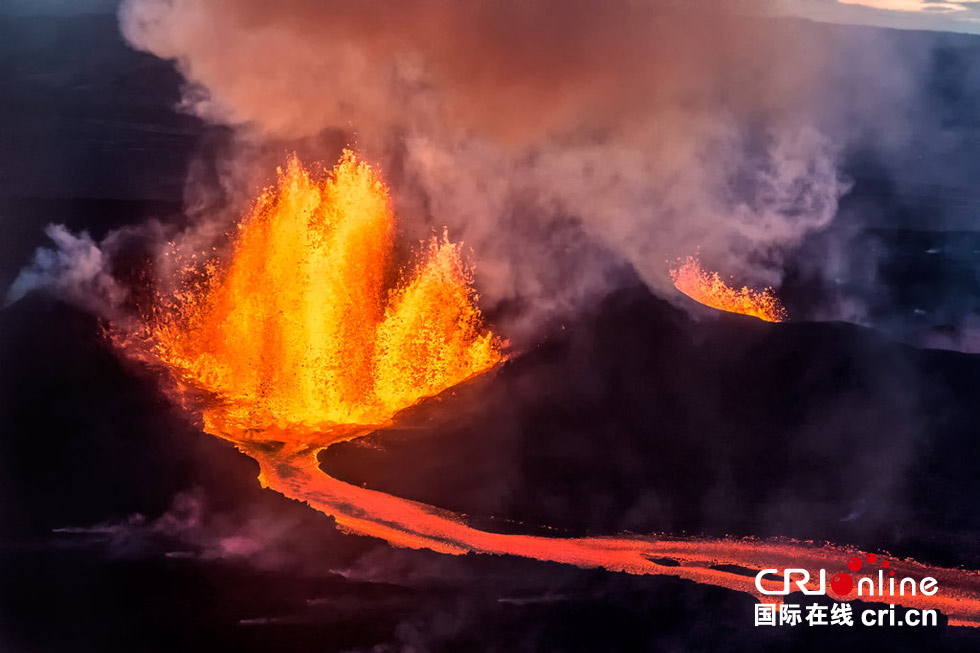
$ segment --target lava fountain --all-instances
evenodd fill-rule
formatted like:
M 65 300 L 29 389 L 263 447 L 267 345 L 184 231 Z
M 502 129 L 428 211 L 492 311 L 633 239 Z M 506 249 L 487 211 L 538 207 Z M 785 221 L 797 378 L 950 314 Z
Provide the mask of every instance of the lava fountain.
M 753 316 L 768 322 L 783 322 L 788 314 L 770 287 L 758 292 L 746 287 L 738 289 L 725 282 L 717 272 L 709 272 L 703 269 L 699 260 L 695 257 L 689 256 L 677 267 L 671 270 L 670 275 L 676 289 L 698 302 L 709 307 L 725 311 Z
M 316 430 L 351 424 L 384 424 L 398 411 L 488 369 L 501 360 L 500 340 L 483 330 L 472 284 L 472 270 L 462 262 L 460 247 L 445 236 L 427 242 L 416 269 L 395 276 L 393 257 L 394 218 L 388 190 L 373 170 L 346 150 L 340 163 L 322 179 L 313 178 L 294 155 L 279 173 L 277 185 L 265 191 L 239 226 L 234 249 L 227 265 L 210 264 L 202 278 L 162 301 L 149 328 L 155 352 L 183 384 L 214 395 L 220 407 L 203 411 L 207 429 L 263 431 L 271 427 Z
M 415 268 L 398 273 L 393 262 L 394 217 L 386 187 L 370 167 L 347 151 L 332 172 L 316 179 L 293 157 L 240 223 L 229 260 L 208 263 L 200 274 L 158 299 L 148 320 L 144 348 L 133 338 L 116 339 L 129 353 L 161 363 L 176 382 L 179 401 L 202 414 L 205 431 L 228 440 L 259 463 L 261 484 L 334 518 L 340 529 L 385 539 L 393 545 L 453 554 L 478 553 L 510 555 L 629 573 L 667 575 L 747 593 L 766 603 L 778 600 L 759 591 L 753 574 L 764 569 L 806 568 L 812 590 L 821 570 L 838 568 L 854 549 L 800 542 L 631 536 L 560 538 L 487 532 L 470 526 L 462 515 L 343 482 L 321 471 L 317 454 L 333 443 L 366 435 L 395 420 L 397 412 L 492 368 L 502 360 L 502 341 L 484 328 L 472 286 L 473 271 L 462 262 L 460 248 L 443 235 L 426 243 Z M 969 570 L 936 568 L 908 560 L 895 560 L 892 569 L 906 576 L 937 578 L 943 590 L 938 595 L 890 596 L 888 601 L 908 607 L 941 609 L 955 625 L 980 626 L 980 573 Z M 674 278 L 680 288 L 706 279 L 719 297 L 764 307 L 763 320 L 783 317 L 777 302 L 730 289 L 688 264 Z M 827 594 L 842 601 L 856 598 L 830 588 Z M 763 588 L 778 589 L 777 580 L 762 580 Z

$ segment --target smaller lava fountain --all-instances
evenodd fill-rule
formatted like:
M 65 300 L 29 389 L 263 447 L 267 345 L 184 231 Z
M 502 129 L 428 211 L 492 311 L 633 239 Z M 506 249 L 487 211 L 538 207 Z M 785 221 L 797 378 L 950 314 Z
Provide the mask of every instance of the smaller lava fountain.
M 671 270 L 670 275 L 675 288 L 689 297 L 702 304 L 720 310 L 753 316 L 768 322 L 781 322 L 787 320 L 787 312 L 770 287 L 759 292 L 743 286 L 740 290 L 727 284 L 717 272 L 709 272 L 703 269 L 697 257 L 689 256 L 677 267 Z

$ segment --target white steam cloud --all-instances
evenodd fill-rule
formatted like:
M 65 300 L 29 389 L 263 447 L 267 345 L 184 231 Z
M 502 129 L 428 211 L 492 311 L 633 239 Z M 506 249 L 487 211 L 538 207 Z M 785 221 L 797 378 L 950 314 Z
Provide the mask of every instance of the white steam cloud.
M 115 306 L 123 299 L 125 292 L 117 283 L 111 274 L 109 258 L 86 231 L 74 236 L 64 225 L 51 224 L 44 231 L 53 243 L 54 248 L 39 248 L 36 252 L 32 263 L 22 270 L 8 290 L 7 302 L 13 302 L 35 289 L 44 288 L 97 312 L 103 312 L 104 307 Z

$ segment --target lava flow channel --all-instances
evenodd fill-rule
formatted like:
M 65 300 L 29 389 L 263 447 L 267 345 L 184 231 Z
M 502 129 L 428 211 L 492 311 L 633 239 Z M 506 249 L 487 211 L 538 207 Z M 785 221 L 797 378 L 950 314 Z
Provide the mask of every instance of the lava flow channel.
M 484 329 L 472 285 L 472 270 L 462 263 L 459 247 L 444 237 L 430 240 L 416 269 L 395 274 L 392 261 L 393 215 L 387 190 L 374 171 L 347 152 L 331 173 L 314 179 L 294 157 L 241 223 L 228 264 L 210 263 L 197 281 L 159 299 L 150 317 L 145 342 L 154 361 L 164 364 L 176 382 L 178 398 L 201 412 L 206 432 L 227 439 L 259 463 L 261 484 L 330 516 L 346 531 L 382 538 L 393 545 L 453 554 L 476 553 L 511 555 L 630 573 L 669 575 L 750 594 L 765 602 L 777 601 L 757 590 L 754 573 L 763 569 L 806 568 L 815 580 L 822 568 L 832 575 L 855 550 L 788 541 L 623 536 L 564 538 L 492 533 L 474 528 L 456 513 L 342 482 L 320 470 L 317 454 L 336 442 L 361 437 L 393 422 L 397 412 L 495 366 L 502 358 L 500 339 Z M 874 597 L 911 608 L 940 610 L 955 625 L 980 626 L 980 572 L 932 567 L 910 560 L 894 560 L 890 569 L 905 577 L 938 579 L 939 594 Z M 146 356 L 147 350 L 130 337 L 118 341 L 134 355 Z M 853 593 L 841 596 L 828 589 L 830 597 L 848 601 Z M 765 580 L 765 588 L 776 589 L 776 580 Z

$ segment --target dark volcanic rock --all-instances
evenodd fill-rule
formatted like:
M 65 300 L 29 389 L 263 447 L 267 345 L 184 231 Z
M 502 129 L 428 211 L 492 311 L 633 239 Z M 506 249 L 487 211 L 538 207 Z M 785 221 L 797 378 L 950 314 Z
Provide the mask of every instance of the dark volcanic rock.
M 980 489 L 977 405 L 972 395 L 980 380 L 980 357 L 907 347 L 865 328 L 833 323 L 767 324 L 751 318 L 720 314 L 699 323 L 641 288 L 617 292 L 594 313 L 533 350 L 516 357 L 491 374 L 408 412 L 396 427 L 321 454 L 325 470 L 341 478 L 469 514 L 489 528 L 518 530 L 549 526 L 570 532 L 609 533 L 620 531 L 783 536 L 848 543 L 905 554 L 922 553 L 940 563 L 980 564 L 980 519 L 971 506 Z

